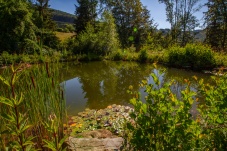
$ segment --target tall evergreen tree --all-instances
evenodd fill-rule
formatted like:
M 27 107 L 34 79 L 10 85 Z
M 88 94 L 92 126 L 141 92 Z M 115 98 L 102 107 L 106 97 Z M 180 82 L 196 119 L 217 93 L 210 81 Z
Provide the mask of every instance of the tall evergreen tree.
M 50 7 L 49 4 L 49 0 L 36 0 L 35 5 L 36 13 L 34 17 L 36 26 L 40 29 L 44 29 L 45 31 L 45 29 L 49 31 L 51 30 L 51 31 L 55 30 L 55 26 L 56 26 L 52 19 L 52 15 L 50 10 L 49 7 Z
M 50 5 L 49 4 L 49 0 L 36 0 L 35 3 L 35 12 L 33 15 L 35 25 L 39 28 L 38 29 L 36 32 L 37 39 L 42 50 L 43 45 L 47 46 L 51 48 L 56 49 L 58 48 L 58 44 L 60 40 L 57 38 L 55 32 L 54 32 L 56 28 L 56 24 L 52 19 L 52 13 L 50 9 L 49 10 Z M 42 52 L 43 51 L 39 52 L 42 53 Z
M 208 11 L 205 14 L 205 23 L 207 27 L 206 28 L 206 42 L 212 46 L 213 47 L 217 49 L 223 50 L 227 50 L 227 1 L 225 0 L 209 0 L 207 4 L 205 5 L 208 7 Z
M 95 26 L 95 20 L 97 16 L 96 9 L 98 2 L 97 0 L 77 0 L 77 5 L 75 5 L 76 9 L 75 13 L 76 17 L 75 22 L 75 29 L 76 33 L 79 33 L 84 30 L 88 23 L 94 26 Z

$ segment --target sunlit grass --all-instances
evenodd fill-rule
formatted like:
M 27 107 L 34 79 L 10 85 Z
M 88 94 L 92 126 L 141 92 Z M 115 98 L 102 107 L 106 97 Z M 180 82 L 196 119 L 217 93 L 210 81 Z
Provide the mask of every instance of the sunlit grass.
M 75 35 L 75 33 L 68 33 L 60 32 L 56 32 L 56 36 L 62 41 L 64 41 L 64 40 L 69 38 Z

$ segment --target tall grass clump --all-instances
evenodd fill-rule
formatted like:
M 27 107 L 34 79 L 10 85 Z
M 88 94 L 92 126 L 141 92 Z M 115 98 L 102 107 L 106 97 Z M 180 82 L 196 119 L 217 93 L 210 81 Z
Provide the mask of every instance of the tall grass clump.
M 1 115 L 0 120 L 1 150 L 14 149 L 19 150 L 42 149 L 40 150 L 52 149 L 59 150 L 61 149 L 65 138 L 63 136 L 63 123 L 66 118 L 64 95 L 64 90 L 60 87 L 59 82 L 61 78 L 57 66 L 52 64 L 47 63 L 44 65 L 36 65 L 22 64 L 15 68 L 12 65 L 11 69 L 8 68 L 1 72 L 0 81 L 0 113 Z
M 208 69 L 215 67 L 215 60 L 214 55 L 210 47 L 198 44 L 187 44 L 186 46 L 182 48 L 183 47 L 175 46 L 170 48 L 168 52 L 168 63 L 170 66 L 181 67 L 189 67 L 189 68 L 197 70 Z

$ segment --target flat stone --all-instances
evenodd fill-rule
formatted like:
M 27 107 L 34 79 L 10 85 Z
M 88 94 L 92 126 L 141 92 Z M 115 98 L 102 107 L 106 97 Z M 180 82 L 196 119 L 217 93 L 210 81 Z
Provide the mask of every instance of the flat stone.
M 70 137 L 68 138 L 69 150 L 74 151 L 119 151 L 123 144 L 123 140 L 124 141 L 122 137 L 110 138 L 99 139 L 97 138 L 78 138 Z
M 83 132 L 76 135 L 79 136 L 83 138 L 108 138 L 117 137 L 113 135 L 109 130 L 103 129 L 99 129 L 95 130 L 86 132 Z

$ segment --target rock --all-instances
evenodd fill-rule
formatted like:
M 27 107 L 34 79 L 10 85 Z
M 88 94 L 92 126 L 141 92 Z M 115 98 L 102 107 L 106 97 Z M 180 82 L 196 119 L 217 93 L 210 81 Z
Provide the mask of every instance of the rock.
M 108 138 L 117 137 L 114 135 L 109 131 L 105 129 L 97 129 L 99 130 L 95 130 L 81 133 L 77 134 L 77 136 L 85 138 Z
M 91 138 L 77 138 L 69 137 L 68 142 L 69 146 L 69 150 L 74 151 L 120 151 L 124 140 L 120 137 L 114 138 L 107 138 L 103 139 Z

